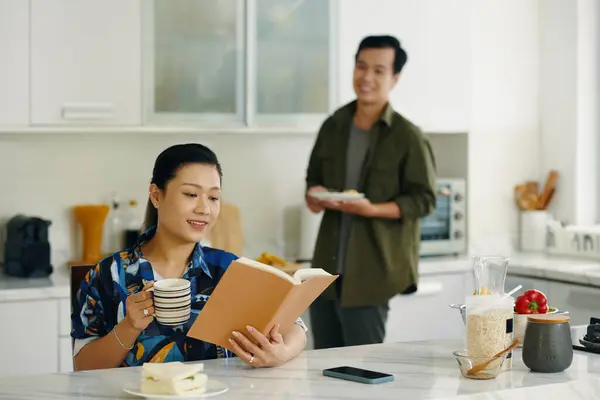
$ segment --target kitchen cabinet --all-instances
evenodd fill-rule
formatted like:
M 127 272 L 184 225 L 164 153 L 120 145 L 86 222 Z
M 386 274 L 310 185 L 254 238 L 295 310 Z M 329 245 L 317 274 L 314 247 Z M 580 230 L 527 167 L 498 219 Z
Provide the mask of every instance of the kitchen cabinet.
M 408 54 L 408 61 L 401 73 L 399 80 L 391 95 L 391 102 L 395 109 L 427 132 L 440 133 L 468 132 L 470 124 L 471 90 L 470 0 L 457 0 L 450 2 L 442 0 L 369 0 L 345 0 L 339 2 L 338 26 L 340 39 L 339 54 L 339 74 L 340 100 L 343 104 L 355 97 L 352 85 L 352 77 L 355 53 L 362 38 L 368 35 L 389 34 L 397 37 Z
M 464 335 L 464 326 L 459 311 L 449 308 L 450 304 L 463 304 L 470 272 L 450 274 L 429 275 L 420 278 L 417 292 L 410 295 L 400 295 L 393 298 L 389 304 L 390 308 L 387 321 L 385 342 L 400 342 L 445 339 L 461 339 Z
M 57 372 L 58 358 L 58 343 L 57 339 L 58 325 L 58 309 L 56 301 L 36 300 L 37 301 L 6 302 L 0 303 L 0 321 L 2 321 L 2 329 L 0 329 L 0 342 L 2 346 L 0 361 L 0 376 L 43 374 Z
M 250 82 L 254 87 L 249 103 L 250 116 L 260 125 L 297 121 L 299 123 L 312 119 L 315 124 L 321 123 L 327 113 L 335 106 L 334 97 L 334 85 L 335 69 L 334 60 L 331 56 L 335 45 L 334 36 L 330 31 L 335 10 L 331 1 L 315 0 L 302 1 L 254 0 L 254 17 L 250 22 L 252 26 L 250 39 L 254 44 L 254 51 L 250 60 Z
M 557 282 L 552 281 L 548 283 L 549 287 L 548 293 L 549 299 L 552 303 L 565 310 L 569 311 L 570 315 L 570 323 L 572 326 L 579 325 L 588 325 L 591 317 L 600 318 L 600 288 L 588 287 L 569 283 Z
M 175 2 L 167 0 L 152 0 L 144 3 L 143 14 L 144 61 L 143 65 L 144 115 L 146 124 L 186 124 L 206 126 L 224 126 L 303 125 L 320 123 L 335 104 L 332 75 L 334 70 L 332 45 L 335 35 L 331 32 L 333 0 L 231 0 L 211 1 L 189 0 Z
M 21 0 L 0 0 L 0 52 L 2 60 L 0 64 L 0 126 L 27 126 L 29 122 L 29 2 Z
M 31 0 L 31 15 L 29 28 L 31 32 L 31 125 L 141 125 L 141 0 L 122 1 L 118 0 L 90 0 L 85 2 L 74 0 Z

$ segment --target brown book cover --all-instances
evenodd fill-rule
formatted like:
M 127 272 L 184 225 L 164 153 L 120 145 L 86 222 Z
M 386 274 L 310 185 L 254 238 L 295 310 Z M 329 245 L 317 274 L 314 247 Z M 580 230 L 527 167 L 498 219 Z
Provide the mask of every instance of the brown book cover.
M 266 336 L 276 324 L 280 324 L 280 331 L 283 335 L 291 328 L 297 319 L 327 287 L 337 279 L 339 275 L 332 275 L 321 269 L 308 268 L 299 270 L 292 276 L 277 268 L 243 257 L 232 262 L 188 332 L 187 336 L 231 349 L 228 339 L 234 330 L 246 333 L 246 325 L 251 325 Z

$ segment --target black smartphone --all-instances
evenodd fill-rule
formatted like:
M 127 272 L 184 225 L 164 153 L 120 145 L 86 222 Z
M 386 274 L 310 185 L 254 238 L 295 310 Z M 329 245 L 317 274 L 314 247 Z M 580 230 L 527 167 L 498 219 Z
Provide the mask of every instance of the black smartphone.
M 346 366 L 337 367 L 323 370 L 323 375 L 326 376 L 368 384 L 373 384 L 394 381 L 394 375 L 389 374 Z

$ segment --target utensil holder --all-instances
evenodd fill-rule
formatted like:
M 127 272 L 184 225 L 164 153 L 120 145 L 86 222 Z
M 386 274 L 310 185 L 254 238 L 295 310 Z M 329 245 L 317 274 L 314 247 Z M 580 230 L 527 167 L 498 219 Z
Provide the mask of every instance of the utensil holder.
M 548 212 L 544 210 L 529 210 L 520 212 L 520 228 L 519 232 L 520 238 L 520 250 L 526 252 L 543 252 L 546 248 L 547 224 L 549 217 Z

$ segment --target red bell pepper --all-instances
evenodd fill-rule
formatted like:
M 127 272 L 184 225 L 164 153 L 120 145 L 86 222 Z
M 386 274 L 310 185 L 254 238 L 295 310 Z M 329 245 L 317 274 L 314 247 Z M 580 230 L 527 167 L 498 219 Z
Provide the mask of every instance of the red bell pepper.
M 520 296 L 517 299 L 515 303 L 515 310 L 517 314 L 544 314 L 548 312 L 547 298 L 541 291 L 534 289 L 530 289 L 525 292 Z

